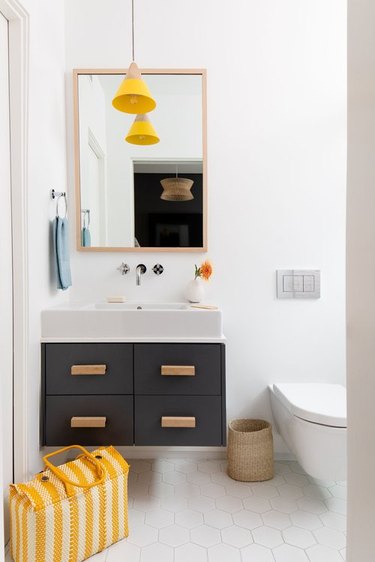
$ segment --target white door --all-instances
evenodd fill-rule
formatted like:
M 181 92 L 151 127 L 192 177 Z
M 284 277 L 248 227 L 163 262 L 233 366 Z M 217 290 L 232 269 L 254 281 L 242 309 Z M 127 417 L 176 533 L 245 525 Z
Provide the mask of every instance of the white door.
M 0 441 L 0 451 L 2 458 L 2 484 L 4 504 L 5 541 L 9 539 L 8 496 L 8 484 L 13 481 L 13 299 L 12 276 L 12 238 L 11 205 L 10 162 L 9 92 L 8 69 L 8 21 L 0 12 L 0 312 L 0 379 L 1 383 L 0 402 L 0 420 L 1 424 Z

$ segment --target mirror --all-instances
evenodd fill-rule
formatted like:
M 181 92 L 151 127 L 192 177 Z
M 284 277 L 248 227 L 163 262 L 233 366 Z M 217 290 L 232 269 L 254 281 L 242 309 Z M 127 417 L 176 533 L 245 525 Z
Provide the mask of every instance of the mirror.
M 160 139 L 158 144 L 140 146 L 126 142 L 125 138 L 136 116 L 117 111 L 112 105 L 112 99 L 127 70 L 74 70 L 76 200 L 77 214 L 77 249 L 83 251 L 173 251 L 186 252 L 207 251 L 206 226 L 206 75 L 204 70 L 142 70 L 142 75 L 157 103 L 155 110 L 147 114 Z

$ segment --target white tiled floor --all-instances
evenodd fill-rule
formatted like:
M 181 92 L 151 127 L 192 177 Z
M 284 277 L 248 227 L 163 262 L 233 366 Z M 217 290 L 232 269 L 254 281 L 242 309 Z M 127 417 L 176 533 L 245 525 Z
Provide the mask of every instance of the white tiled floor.
M 91 558 L 90 562 L 343 562 L 345 558 L 345 520 L 346 488 L 344 483 L 316 481 L 310 477 L 294 462 L 275 462 L 275 479 L 262 483 L 241 483 L 231 480 L 226 473 L 226 463 L 222 461 L 212 461 L 192 462 L 186 459 L 153 461 L 130 460 L 131 468 L 129 482 L 129 538 L 114 545 L 105 551 Z

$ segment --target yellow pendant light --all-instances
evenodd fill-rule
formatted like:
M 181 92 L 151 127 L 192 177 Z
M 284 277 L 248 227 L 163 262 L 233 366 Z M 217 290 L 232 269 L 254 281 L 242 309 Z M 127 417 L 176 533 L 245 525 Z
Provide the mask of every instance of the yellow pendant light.
M 156 102 L 153 98 L 146 84 L 143 80 L 139 69 L 134 58 L 134 0 L 132 0 L 132 62 L 130 65 L 126 76 L 120 85 L 112 101 L 112 105 L 119 111 L 131 114 L 144 114 L 153 110 L 156 106 Z
M 129 143 L 137 145 L 150 145 L 158 143 L 160 139 L 157 135 L 155 130 L 147 115 L 141 114 L 143 115 L 137 115 L 125 139 Z

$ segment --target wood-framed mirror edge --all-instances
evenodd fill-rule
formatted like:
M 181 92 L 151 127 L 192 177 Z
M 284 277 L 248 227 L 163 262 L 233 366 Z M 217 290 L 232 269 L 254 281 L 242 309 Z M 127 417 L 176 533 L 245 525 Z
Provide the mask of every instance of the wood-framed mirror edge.
M 126 75 L 128 69 L 76 68 L 73 71 L 73 106 L 74 136 L 74 169 L 76 220 L 76 249 L 80 252 L 99 252 L 156 253 L 160 252 L 193 253 L 206 253 L 208 250 L 207 232 L 208 228 L 208 202 L 207 169 L 207 69 L 203 68 L 154 69 L 146 68 L 140 69 L 142 75 L 152 74 L 197 75 L 202 76 L 202 158 L 203 180 L 202 186 L 203 222 L 202 226 L 203 244 L 201 247 L 111 247 L 98 246 L 88 247 L 82 246 L 81 235 L 81 198 L 80 175 L 79 132 L 79 110 L 78 87 L 78 78 L 80 75 L 101 74 L 113 74 Z

